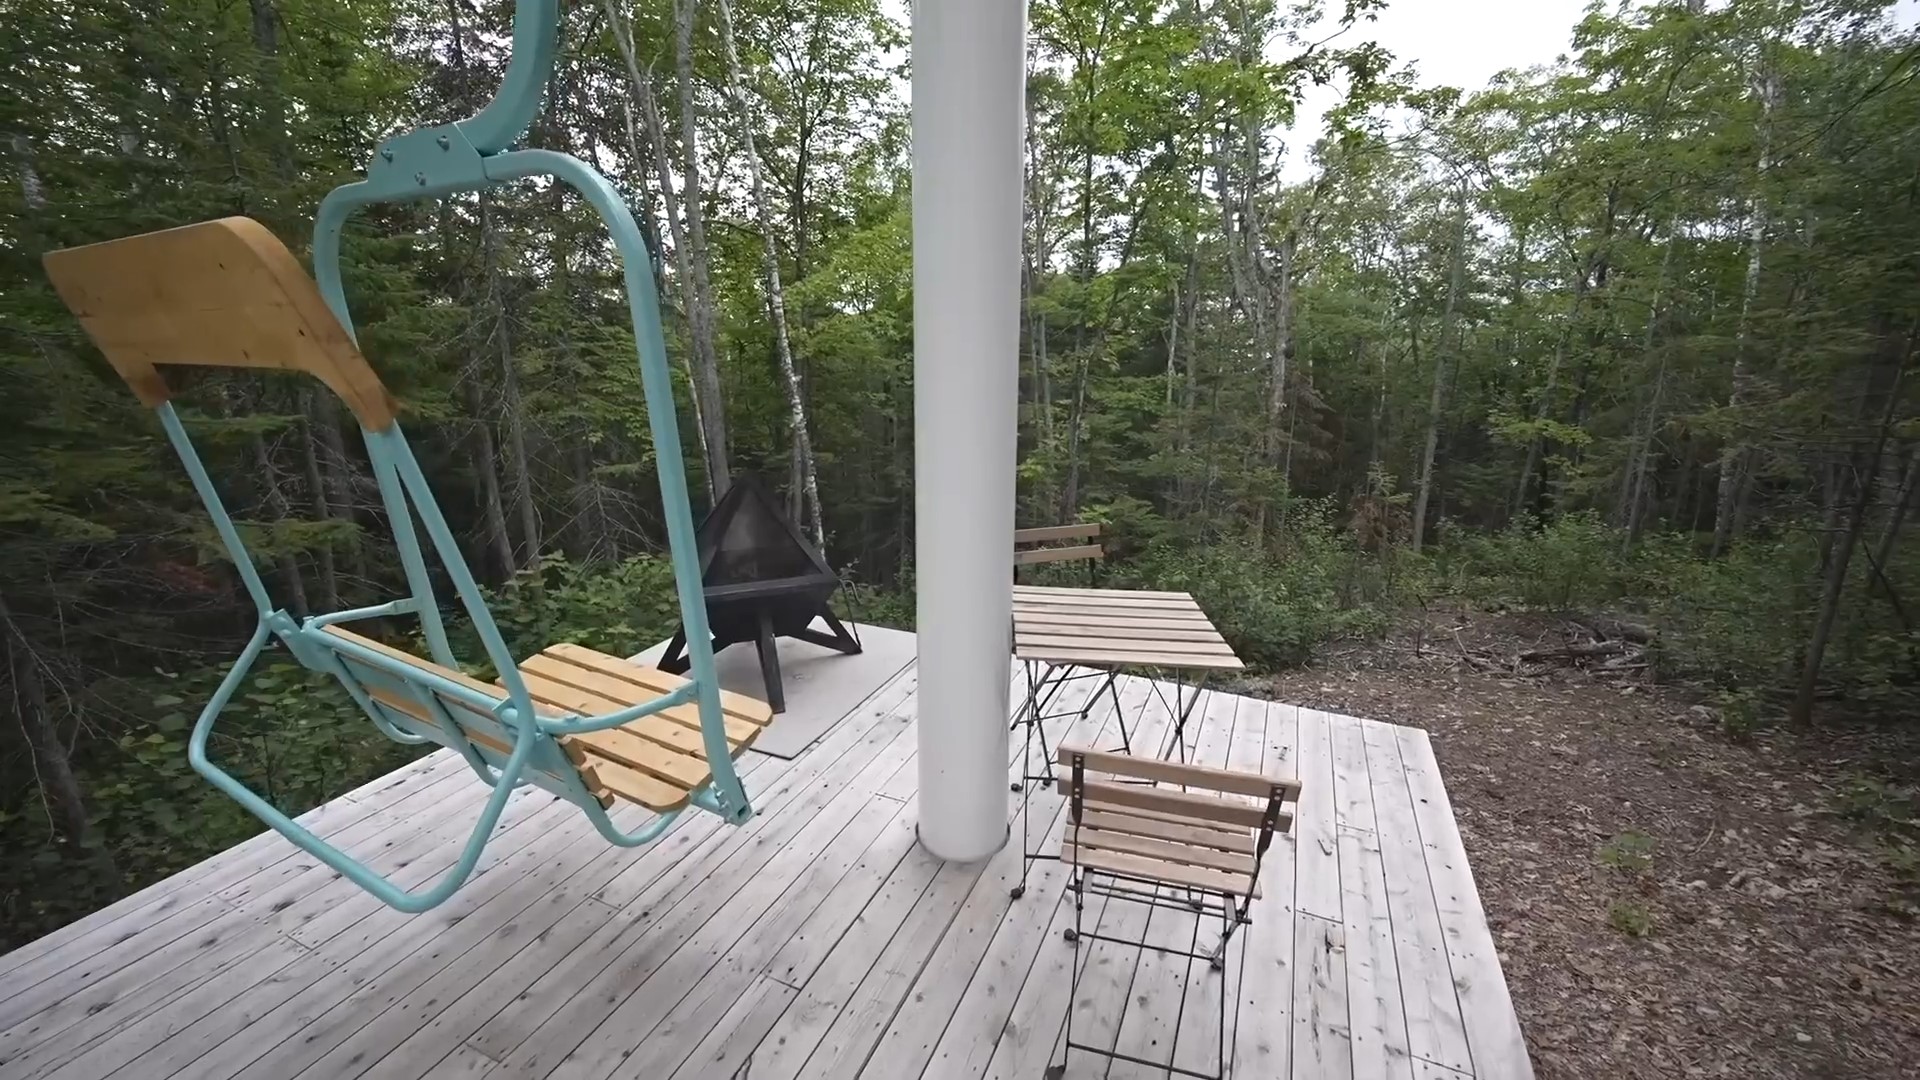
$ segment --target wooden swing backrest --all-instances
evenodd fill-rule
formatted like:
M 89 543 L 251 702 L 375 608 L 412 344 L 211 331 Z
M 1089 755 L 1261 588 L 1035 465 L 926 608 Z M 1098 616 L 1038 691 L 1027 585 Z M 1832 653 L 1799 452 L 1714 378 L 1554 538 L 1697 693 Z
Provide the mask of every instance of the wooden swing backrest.
M 314 282 L 283 243 L 259 223 L 243 216 L 226 218 L 47 253 L 42 261 L 57 291 L 111 364 L 145 405 L 158 408 L 170 395 L 157 365 L 199 365 L 303 371 L 321 380 L 347 404 L 366 431 L 385 431 L 392 423 L 399 407 L 326 304 Z

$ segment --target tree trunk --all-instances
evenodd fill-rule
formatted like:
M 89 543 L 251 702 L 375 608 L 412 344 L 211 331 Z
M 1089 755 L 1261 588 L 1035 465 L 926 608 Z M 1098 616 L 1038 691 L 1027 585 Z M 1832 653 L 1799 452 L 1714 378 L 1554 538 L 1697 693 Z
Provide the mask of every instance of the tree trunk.
M 481 508 L 487 548 L 491 553 L 501 581 L 510 580 L 515 570 L 514 556 L 505 518 L 497 469 L 497 458 L 490 421 L 486 415 L 480 386 L 477 382 L 477 365 L 469 365 L 469 372 L 462 381 L 463 396 L 473 424 L 472 435 L 473 441 L 472 460 L 481 486 Z
M 1885 399 L 1886 403 L 1866 467 L 1866 476 L 1857 483 L 1845 532 L 1826 560 L 1826 573 L 1815 625 L 1808 642 L 1797 693 L 1789 714 L 1791 721 L 1798 727 L 1811 727 L 1821 668 L 1845 587 L 1852 555 L 1860 539 L 1877 484 L 1888 437 L 1898 410 L 1901 367 L 1896 365 Z
M 768 294 L 767 299 L 775 336 L 776 356 L 787 397 L 793 456 L 808 505 L 808 521 L 816 547 L 825 550 L 822 510 L 820 503 L 816 465 L 801 382 L 793 362 L 771 202 L 767 196 L 762 166 L 754 140 L 752 115 L 745 96 L 741 68 L 733 37 L 729 0 L 718 0 L 716 7 L 720 20 L 721 38 L 729 75 L 729 89 L 736 113 L 749 172 L 750 185 L 761 227 L 763 268 Z
M 1416 554 L 1422 550 L 1426 529 L 1426 518 L 1434 487 L 1434 468 L 1440 428 L 1443 415 L 1449 353 L 1457 351 L 1456 316 L 1463 275 L 1467 217 L 1466 193 L 1463 185 L 1459 193 L 1459 210 L 1451 261 L 1449 285 L 1442 323 L 1440 344 L 1435 350 L 1436 359 L 1412 523 L 1411 548 Z
M 580 537 L 581 558 L 591 560 L 604 556 L 615 559 L 619 557 L 619 545 L 602 502 L 601 488 L 594 478 L 593 455 L 584 437 L 574 441 L 570 455 L 574 484 L 576 534 Z
M 331 392 L 317 392 L 312 395 L 309 422 L 321 448 L 320 465 L 328 500 L 335 516 L 355 520 L 357 513 L 354 497 L 355 460 L 348 456 L 342 435 L 338 400 Z M 349 574 L 364 580 L 367 576 L 363 546 L 357 542 L 345 555 Z
M 540 522 L 534 500 L 524 424 L 524 406 L 512 353 L 509 300 L 499 272 L 498 232 L 494 221 L 492 201 L 484 192 L 480 197 L 482 240 L 485 268 L 487 305 L 496 315 L 491 342 L 497 357 L 499 406 L 504 423 L 504 457 L 507 470 L 505 496 L 513 505 L 520 529 L 521 546 L 515 569 L 538 567 L 542 543 Z
M 259 478 L 263 504 L 270 521 L 276 524 L 284 523 L 289 517 L 288 503 L 280 488 L 280 481 L 262 437 L 256 433 L 249 437 L 250 448 Z M 295 617 L 304 618 L 309 612 L 307 593 L 297 558 L 290 554 L 278 554 L 275 559 L 280 578 L 290 594 L 290 606 Z
M 1623 554 L 1631 551 L 1637 540 L 1642 520 L 1642 509 L 1649 477 L 1652 445 L 1659 427 L 1668 356 L 1663 351 L 1657 364 L 1655 378 L 1650 394 L 1643 428 L 1635 433 L 1635 445 L 1631 446 L 1623 480 L 1624 497 L 1622 511 L 1618 516 L 1624 527 Z M 1643 359 L 1656 348 L 1659 324 L 1663 314 L 1662 301 L 1670 274 L 1678 221 L 1677 217 L 1670 219 L 1659 273 L 1652 298 L 1643 341 Z
M 1086 353 L 1090 314 L 1090 285 L 1097 267 L 1098 257 L 1094 239 L 1093 188 L 1093 144 L 1089 134 L 1083 140 L 1080 200 L 1081 249 L 1077 276 L 1080 287 L 1079 291 L 1074 350 L 1076 362 L 1074 395 L 1069 414 L 1067 469 L 1062 491 L 1059 519 L 1064 522 L 1076 521 L 1079 501 L 1081 431 L 1090 361 Z M 1092 78 L 1089 74 L 1087 107 L 1091 108 Z
M 1734 424 L 1742 424 L 1738 411 L 1752 400 L 1753 390 L 1751 319 L 1762 272 L 1764 244 L 1769 222 L 1769 211 L 1764 188 L 1773 165 L 1772 156 L 1773 115 L 1780 92 L 1779 75 L 1765 70 L 1755 79 L 1755 90 L 1761 106 L 1761 145 L 1749 226 L 1749 252 L 1736 337 L 1734 366 L 1728 404 Z M 1722 456 L 1718 487 L 1712 555 L 1721 555 L 1739 532 L 1744 510 L 1743 493 L 1752 451 L 1744 435 L 1735 434 Z
M 1563 328 L 1551 357 L 1539 404 L 1535 411 L 1536 425 L 1543 427 L 1550 414 L 1553 398 L 1556 392 L 1558 375 L 1565 358 L 1567 343 L 1571 330 L 1570 325 Z M 1529 438 L 1527 452 L 1519 478 L 1510 515 L 1515 519 L 1526 511 L 1532 477 L 1539 464 L 1544 447 L 1544 435 L 1537 431 Z
M 1910 512 L 1916 492 L 1916 478 L 1920 476 L 1920 446 L 1916 446 L 1910 453 L 1887 520 L 1874 550 L 1873 559 L 1875 567 L 1885 567 L 1891 557 L 1901 532 L 1906 517 Z M 1883 579 L 1877 579 L 1870 588 L 1870 595 L 1877 595 L 1885 588 Z
M 1281 421 L 1286 408 L 1286 390 L 1292 350 L 1293 266 L 1297 240 L 1294 231 L 1289 229 L 1282 241 L 1272 287 L 1274 298 L 1274 323 L 1269 370 L 1270 383 L 1266 407 L 1264 437 L 1266 443 L 1265 464 L 1269 470 L 1281 469 L 1282 528 L 1284 521 L 1291 457 L 1291 422 L 1286 437 L 1281 434 Z M 1284 446 L 1288 468 L 1282 470 L 1281 455 Z M 1258 243 L 1257 234 L 1252 241 Z
M 691 347 L 686 360 L 691 401 L 706 473 L 706 485 L 710 500 L 716 502 L 730 485 L 730 463 L 725 411 L 708 300 L 698 290 L 691 260 L 691 249 L 682 215 L 682 203 L 672 184 L 672 170 L 662 121 L 651 85 L 638 66 L 627 23 L 611 0 L 603 0 L 650 143 L 652 170 L 657 179 L 672 240 L 677 282 L 689 330 Z M 628 136 L 635 156 L 645 161 L 631 131 Z
M 16 718 L 31 753 L 34 777 L 46 802 L 50 817 L 71 846 L 95 863 L 106 881 L 118 887 L 120 877 L 110 851 L 95 839 L 84 793 L 50 714 L 38 652 L 15 620 L 5 598 L 0 595 L 0 638 L 4 644 Z
M 710 271 L 711 266 L 704 216 L 704 199 L 699 165 L 692 46 L 697 0 L 674 0 L 676 73 L 681 122 L 683 199 L 682 207 L 686 222 L 686 269 L 690 271 L 693 301 L 688 317 L 696 342 L 696 374 L 704 398 L 701 419 L 708 427 L 704 435 L 716 500 L 731 486 L 731 473 L 715 331 L 717 322 Z M 649 125 L 659 130 L 658 118 L 649 114 Z M 652 108 L 651 93 L 642 104 Z
M 317 520 L 330 521 L 336 518 L 320 463 L 324 453 L 312 416 L 312 400 L 318 395 L 310 385 L 299 391 L 302 434 L 302 457 L 309 500 Z M 323 607 L 330 612 L 342 609 L 334 551 L 330 542 L 316 553 Z
M 31 143 L 25 135 L 16 133 L 11 136 L 11 144 L 17 165 L 23 202 L 27 209 L 37 211 L 45 208 L 46 202 L 44 186 L 34 163 Z

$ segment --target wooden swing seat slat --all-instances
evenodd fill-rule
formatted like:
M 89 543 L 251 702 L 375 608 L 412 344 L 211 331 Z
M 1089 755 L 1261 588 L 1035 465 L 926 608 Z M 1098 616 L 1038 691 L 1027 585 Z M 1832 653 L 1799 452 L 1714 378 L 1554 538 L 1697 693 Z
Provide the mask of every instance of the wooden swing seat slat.
M 712 776 L 700 734 L 697 707 L 683 704 L 603 731 L 561 736 L 556 741 L 576 767 L 589 792 L 605 806 L 617 797 L 663 814 L 680 809 Z M 521 664 L 521 673 L 538 712 L 550 718 L 603 715 L 649 701 L 682 685 L 685 679 L 574 644 L 553 645 Z M 338 626 L 328 626 L 323 632 L 373 651 L 397 663 L 442 677 L 497 702 L 506 699 L 503 686 L 486 684 L 463 673 Z M 766 704 L 738 694 L 722 692 L 728 747 L 734 758 L 748 748 L 772 717 Z M 383 688 L 369 687 L 369 693 L 382 707 L 408 718 L 410 728 L 444 744 L 449 738 L 419 700 Z M 499 755 L 513 750 L 500 734 L 465 719 L 479 715 L 470 704 L 436 694 L 468 740 Z

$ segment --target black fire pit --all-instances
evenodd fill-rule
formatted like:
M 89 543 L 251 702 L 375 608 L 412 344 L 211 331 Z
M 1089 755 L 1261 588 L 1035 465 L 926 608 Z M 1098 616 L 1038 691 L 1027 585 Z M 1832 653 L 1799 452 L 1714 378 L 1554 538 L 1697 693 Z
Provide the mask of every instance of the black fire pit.
M 715 652 L 735 643 L 755 642 L 770 707 L 775 714 L 785 710 L 775 637 L 789 637 L 850 654 L 861 653 L 861 644 L 833 614 L 827 602 L 841 583 L 824 558 L 752 477 L 738 478 L 700 524 L 697 539 L 709 625 Z M 685 626 L 675 632 L 658 666 L 667 672 L 682 673 L 687 669 Z M 819 617 L 831 631 L 823 634 L 810 625 Z

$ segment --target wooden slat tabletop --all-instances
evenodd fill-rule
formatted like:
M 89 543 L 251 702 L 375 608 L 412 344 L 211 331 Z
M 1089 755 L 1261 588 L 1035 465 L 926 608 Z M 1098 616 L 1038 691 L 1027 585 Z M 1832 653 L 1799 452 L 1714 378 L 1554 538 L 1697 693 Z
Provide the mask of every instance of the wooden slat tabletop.
M 1015 654 L 1019 659 L 1096 666 L 1131 666 L 1238 671 L 1243 665 L 1189 593 L 1024 586 L 1013 587 Z

